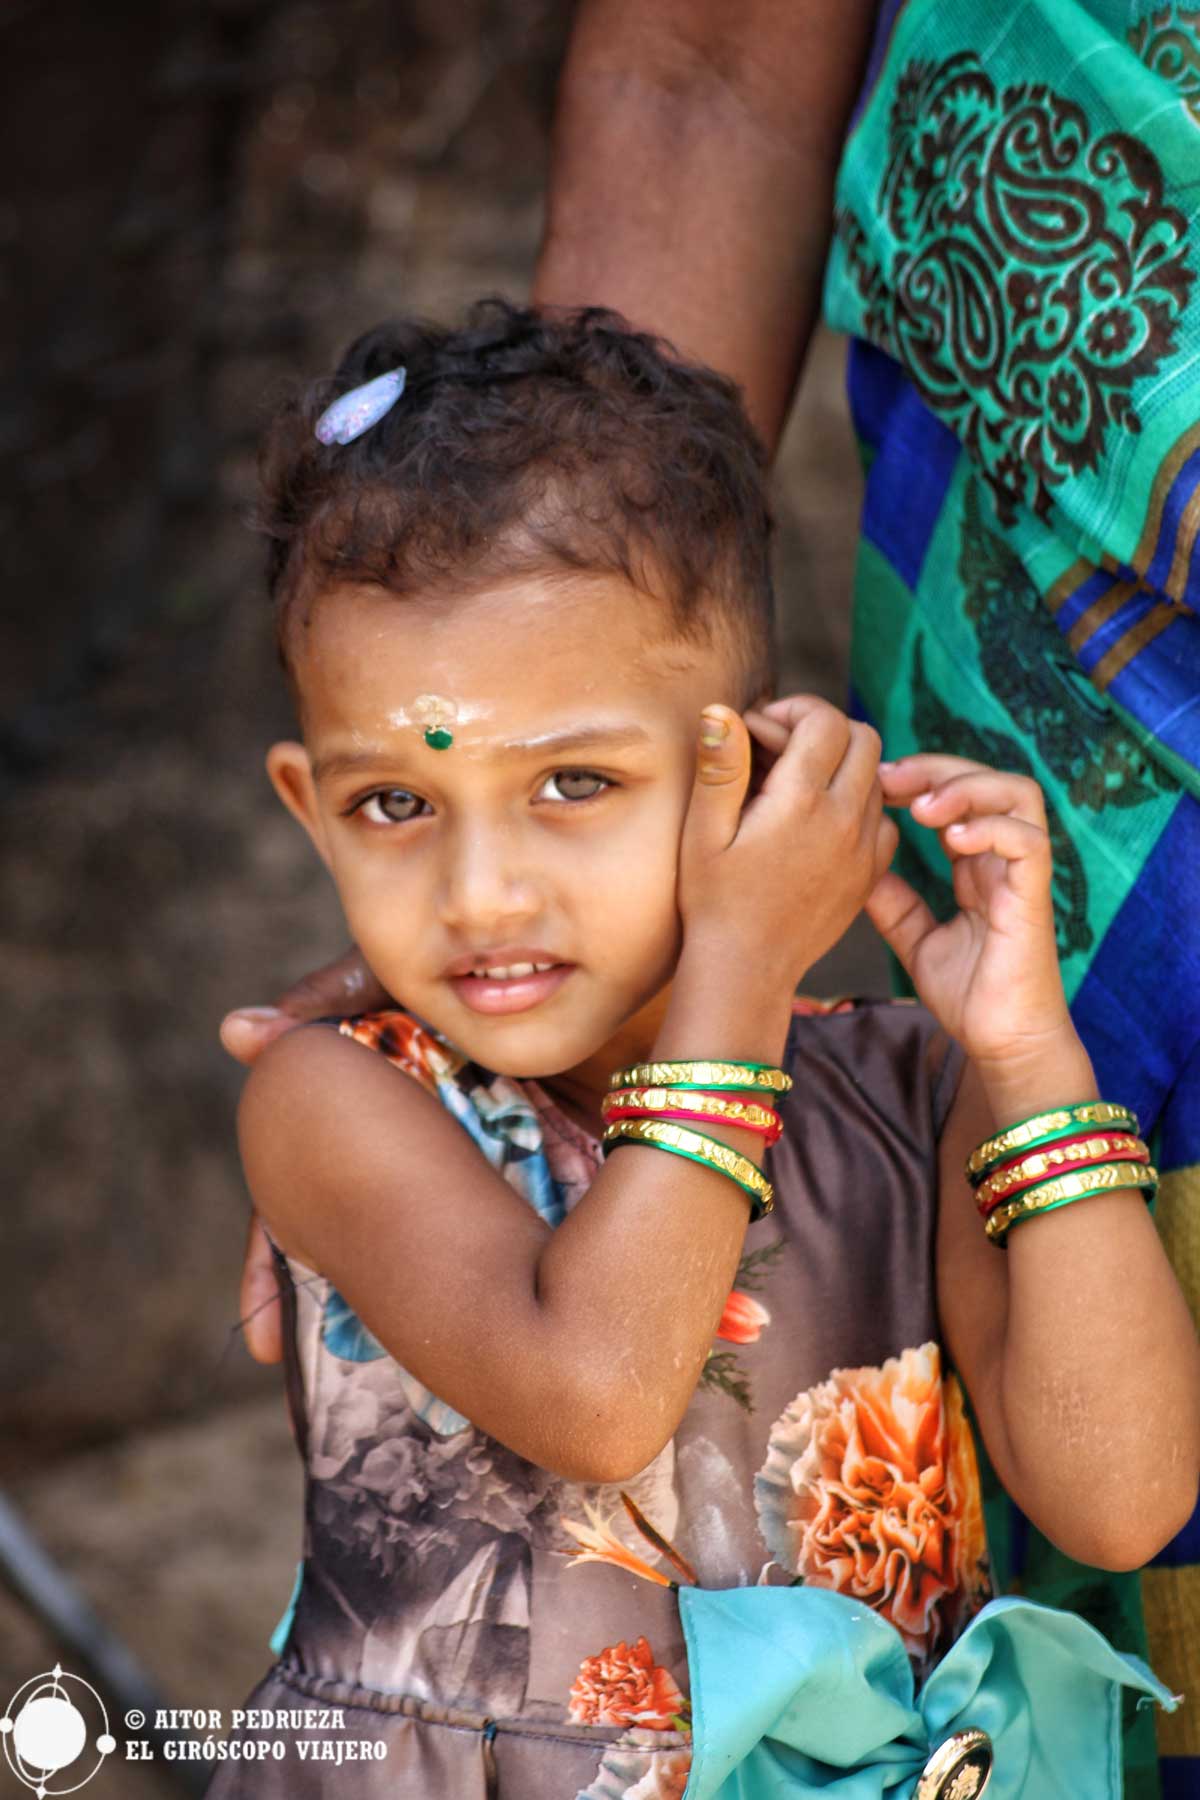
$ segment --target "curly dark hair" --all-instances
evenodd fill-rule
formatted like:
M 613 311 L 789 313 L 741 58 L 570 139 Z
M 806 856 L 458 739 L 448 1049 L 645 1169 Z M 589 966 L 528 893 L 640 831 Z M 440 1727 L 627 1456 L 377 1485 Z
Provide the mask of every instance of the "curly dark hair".
M 252 523 L 268 538 L 267 580 L 275 608 L 280 653 L 290 678 L 291 633 L 317 594 L 341 583 L 377 583 L 395 593 L 434 592 L 555 568 L 618 573 L 664 608 L 655 635 L 711 644 L 714 626 L 727 631 L 745 689 L 742 705 L 774 689 L 775 638 L 765 454 L 732 380 L 679 358 L 664 341 L 634 330 L 611 309 L 525 308 L 493 295 L 474 304 L 459 330 L 403 318 L 382 324 L 354 341 L 332 378 L 316 382 L 284 404 L 268 426 L 260 454 L 260 501 Z M 323 446 L 314 435 L 314 421 L 335 396 L 402 364 L 407 371 L 404 395 L 378 423 L 348 445 Z

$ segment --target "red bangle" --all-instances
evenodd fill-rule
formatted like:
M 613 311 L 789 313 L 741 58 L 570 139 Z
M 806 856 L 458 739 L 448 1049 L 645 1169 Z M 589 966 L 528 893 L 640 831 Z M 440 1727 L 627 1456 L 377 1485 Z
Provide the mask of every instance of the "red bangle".
M 613 1106 L 604 1108 L 603 1117 L 610 1123 L 629 1118 L 657 1118 L 692 1121 L 713 1125 L 727 1124 L 756 1133 L 764 1138 L 768 1147 L 778 1141 L 783 1131 L 783 1123 L 777 1117 L 773 1123 L 759 1123 L 744 1118 L 732 1117 L 727 1113 L 718 1114 L 685 1108 L 648 1108 L 636 1106 Z
M 1010 1182 L 996 1182 L 996 1177 L 1004 1175 L 1005 1169 L 1019 1166 L 1024 1158 L 1018 1157 L 992 1172 L 986 1184 L 987 1197 L 984 1201 L 976 1200 L 980 1217 L 986 1220 L 997 1207 L 1008 1203 L 1025 1190 L 1063 1174 L 1082 1171 L 1108 1163 L 1145 1161 L 1148 1154 L 1145 1144 L 1128 1134 L 1121 1134 L 1121 1141 L 1109 1140 L 1111 1146 L 1085 1159 L 1073 1160 L 1064 1166 L 1046 1168 L 1035 1174 Z M 1040 1155 L 1040 1152 L 1026 1152 L 1026 1156 Z M 1064 1146 L 1056 1144 L 1048 1147 L 1057 1150 Z

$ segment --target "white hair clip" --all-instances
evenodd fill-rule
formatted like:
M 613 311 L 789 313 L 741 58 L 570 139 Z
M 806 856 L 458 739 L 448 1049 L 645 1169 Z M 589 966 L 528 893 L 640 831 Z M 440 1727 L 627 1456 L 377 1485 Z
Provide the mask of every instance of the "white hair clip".
M 347 444 L 362 435 L 386 414 L 402 394 L 406 379 L 406 368 L 400 366 L 344 393 L 321 414 L 314 427 L 314 436 L 324 444 Z

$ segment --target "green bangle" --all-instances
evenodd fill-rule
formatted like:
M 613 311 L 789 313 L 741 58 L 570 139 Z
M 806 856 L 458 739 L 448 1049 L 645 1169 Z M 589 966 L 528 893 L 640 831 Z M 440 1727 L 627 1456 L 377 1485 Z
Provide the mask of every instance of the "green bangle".
M 630 1087 L 675 1087 L 687 1089 L 729 1089 L 748 1092 L 767 1090 L 785 1094 L 793 1085 L 792 1078 L 777 1065 L 725 1060 L 691 1059 L 673 1059 L 645 1063 L 613 1071 L 609 1080 L 610 1089 Z
M 1015 1151 L 1025 1151 L 1076 1133 L 1082 1128 L 1106 1127 L 1130 1131 L 1133 1136 L 1140 1136 L 1140 1127 L 1132 1110 L 1110 1102 L 1088 1101 L 1071 1106 L 1049 1109 L 1009 1126 L 977 1146 L 967 1159 L 966 1170 L 968 1180 L 974 1185 L 991 1173 L 996 1165 Z
M 752 1199 L 750 1222 L 755 1222 L 773 1209 L 773 1187 L 753 1162 L 726 1144 L 671 1121 L 651 1119 L 630 1119 L 618 1122 L 606 1128 L 601 1139 L 602 1153 L 606 1155 L 617 1145 L 623 1142 L 647 1144 L 711 1168 L 734 1182 Z
M 1146 1194 L 1148 1204 L 1157 1191 L 1158 1171 L 1145 1161 L 1102 1165 L 1091 1171 L 1084 1169 L 1073 1172 L 1071 1176 L 1056 1176 L 1032 1186 L 1007 1205 L 996 1208 L 984 1222 L 989 1240 L 1002 1245 L 1007 1232 L 1016 1224 L 1083 1199 L 1117 1191 L 1124 1187 L 1137 1187 Z M 1061 1192 L 1064 1186 L 1069 1190 L 1075 1180 L 1085 1180 L 1089 1173 L 1108 1177 L 1075 1191 Z M 1062 1196 L 1037 1204 L 1033 1197 L 1038 1193 L 1047 1191 Z

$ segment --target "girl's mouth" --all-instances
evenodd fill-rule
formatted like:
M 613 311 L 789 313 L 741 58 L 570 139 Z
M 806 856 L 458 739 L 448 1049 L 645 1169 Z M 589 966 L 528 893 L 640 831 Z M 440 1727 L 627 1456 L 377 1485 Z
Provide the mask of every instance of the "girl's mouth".
M 560 988 L 576 965 L 572 963 L 559 963 L 548 969 L 521 976 L 497 979 L 472 974 L 450 978 L 450 985 L 463 1003 L 478 1013 L 495 1014 L 525 1011 L 541 1003 Z

